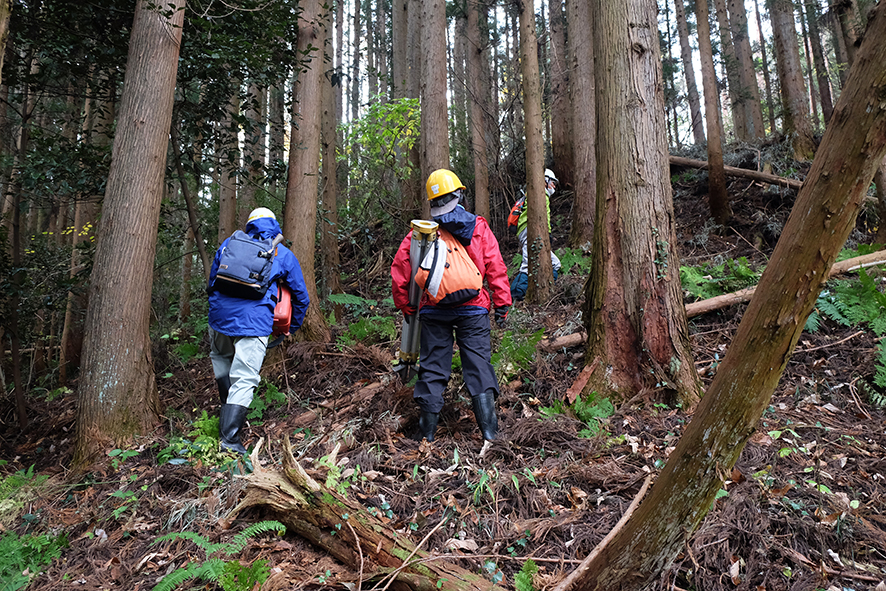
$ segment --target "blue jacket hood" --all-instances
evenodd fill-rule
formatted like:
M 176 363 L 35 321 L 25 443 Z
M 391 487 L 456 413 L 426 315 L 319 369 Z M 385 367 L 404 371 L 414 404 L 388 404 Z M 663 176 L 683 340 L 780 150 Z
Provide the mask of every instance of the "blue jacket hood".
M 441 216 L 435 217 L 434 220 L 466 246 L 470 244 L 473 236 L 476 223 L 477 216 L 467 211 L 459 204 L 454 210 Z
M 280 225 L 275 219 L 268 217 L 263 217 L 248 222 L 245 228 L 245 233 L 253 237 L 259 236 L 262 239 L 272 239 L 282 232 Z

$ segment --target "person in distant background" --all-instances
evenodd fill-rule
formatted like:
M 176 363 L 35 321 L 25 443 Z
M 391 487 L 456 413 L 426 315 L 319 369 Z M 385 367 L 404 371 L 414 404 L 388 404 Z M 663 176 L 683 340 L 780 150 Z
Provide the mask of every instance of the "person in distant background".
M 522 259 L 520 269 L 511 282 L 510 286 L 511 296 L 514 301 L 523 301 L 528 287 L 528 243 L 527 235 L 528 213 L 524 198 L 524 202 L 516 226 L 517 234 L 521 249 Z M 545 179 L 546 204 L 547 210 L 548 229 L 550 232 L 550 198 L 556 190 L 558 180 L 551 169 L 545 169 L 544 173 Z M 561 267 L 560 261 L 551 248 L 551 258 L 554 279 L 556 280 Z
M 278 280 L 284 282 L 291 290 L 292 314 L 289 334 L 296 332 L 303 322 L 309 302 L 309 297 L 298 259 L 290 250 L 281 244 L 277 244 L 271 272 L 271 287 L 261 300 L 245 299 L 226 295 L 214 288 L 221 255 L 231 238 L 227 238 L 215 254 L 208 285 L 209 299 L 209 332 L 211 348 L 210 356 L 221 402 L 219 427 L 220 435 L 220 447 L 246 455 L 246 450 L 240 440 L 240 433 L 255 390 L 260 382 L 260 370 L 267 350 L 269 337 L 272 332 Z M 256 240 L 272 239 L 282 232 L 273 212 L 261 206 L 250 213 L 244 232 Z
M 441 169 L 432 173 L 427 180 L 426 187 L 432 219 L 462 244 L 493 292 L 492 300 L 484 287 L 476 297 L 452 309 L 433 306 L 425 292 L 417 310 L 409 304 L 408 292 L 411 276 L 410 248 L 412 231 L 405 237 L 395 255 L 391 270 L 393 299 L 396 307 L 406 315 L 420 314 L 421 324 L 419 373 L 413 396 L 420 409 L 419 426 L 415 439 L 433 441 L 440 413 L 444 404 L 443 394 L 448 384 L 452 368 L 453 340 L 458 343 L 465 384 L 471 396 L 474 413 L 483 438 L 488 441 L 496 439 L 498 427 L 495 403 L 500 390 L 491 361 L 490 305 L 494 305 L 495 321 L 499 327 L 504 327 L 511 301 L 506 268 L 497 241 L 486 220 L 467 211 L 459 203 L 466 188 L 452 171 Z

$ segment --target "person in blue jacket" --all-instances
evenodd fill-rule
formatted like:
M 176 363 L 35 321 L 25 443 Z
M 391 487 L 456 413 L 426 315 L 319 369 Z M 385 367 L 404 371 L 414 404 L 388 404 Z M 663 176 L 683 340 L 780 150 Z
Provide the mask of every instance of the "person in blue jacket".
M 240 433 L 255 391 L 260 381 L 260 371 L 268 346 L 269 337 L 272 332 L 275 303 L 277 291 L 275 286 L 278 281 L 285 283 L 291 290 L 292 313 L 289 333 L 294 334 L 302 324 L 309 302 L 309 297 L 299 262 L 294 254 L 281 244 L 277 246 L 272 268 L 271 287 L 262 299 L 254 300 L 232 297 L 215 290 L 214 285 L 222 253 L 231 238 L 227 238 L 215 254 L 208 285 L 209 299 L 208 321 L 211 349 L 210 356 L 221 402 L 219 427 L 221 448 L 245 454 L 246 450 L 240 440 Z M 244 232 L 255 239 L 272 239 L 282 232 L 273 212 L 261 206 L 250 213 Z

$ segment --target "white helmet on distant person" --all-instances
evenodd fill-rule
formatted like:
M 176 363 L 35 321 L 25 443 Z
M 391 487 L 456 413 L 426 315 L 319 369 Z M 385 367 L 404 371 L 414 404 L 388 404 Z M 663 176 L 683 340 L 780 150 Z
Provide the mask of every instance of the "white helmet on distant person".
M 551 169 L 545 169 L 544 173 L 545 181 L 545 190 L 546 194 L 550 197 L 556 191 L 556 186 L 559 182 L 557 178 Z M 553 186 L 550 185 L 553 183 Z
M 248 217 L 247 222 L 251 222 L 257 219 L 264 218 L 270 218 L 276 220 L 275 214 L 269 209 L 264 207 L 258 207 L 251 212 Z

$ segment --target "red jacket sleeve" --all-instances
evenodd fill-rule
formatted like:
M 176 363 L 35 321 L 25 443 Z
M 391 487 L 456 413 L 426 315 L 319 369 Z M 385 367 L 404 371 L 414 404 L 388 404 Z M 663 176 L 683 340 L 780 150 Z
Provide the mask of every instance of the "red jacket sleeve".
M 474 234 L 482 240 L 483 261 L 485 266 L 483 273 L 487 283 L 492 292 L 492 303 L 495 308 L 512 305 L 512 300 L 506 266 L 503 260 L 498 242 L 484 217 L 478 216 Z
M 409 305 L 408 296 L 408 288 L 411 277 L 411 264 L 409 256 L 412 232 L 410 231 L 402 241 L 396 253 L 391 267 L 392 287 L 392 295 L 395 306 L 402 311 Z

